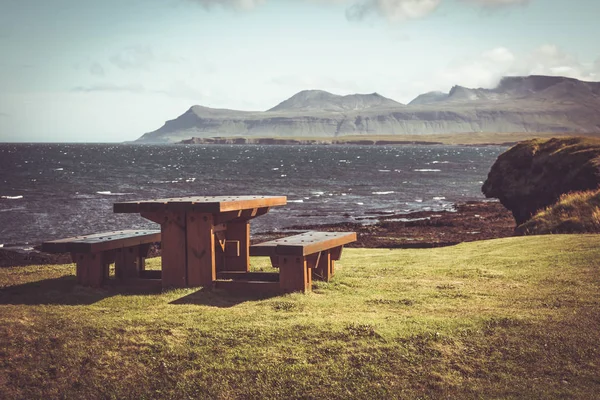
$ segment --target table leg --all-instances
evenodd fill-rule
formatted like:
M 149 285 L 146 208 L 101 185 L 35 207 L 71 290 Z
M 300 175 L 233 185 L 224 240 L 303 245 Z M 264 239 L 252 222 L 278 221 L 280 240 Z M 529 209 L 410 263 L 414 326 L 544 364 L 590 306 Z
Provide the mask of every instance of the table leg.
M 203 213 L 189 212 L 187 215 L 186 227 L 187 237 L 187 282 L 188 286 L 202 286 L 206 287 L 211 286 L 216 277 L 215 247 L 214 230 L 214 218 L 212 214 Z
M 247 219 L 242 221 L 235 221 L 227 223 L 227 229 L 226 234 L 227 240 L 239 241 L 239 255 L 236 257 L 227 257 L 225 260 L 225 269 L 228 271 L 243 271 L 248 272 L 250 263 L 249 251 L 250 243 L 250 223 Z
M 173 287 L 182 288 L 187 286 L 186 267 L 186 218 L 184 213 L 166 213 L 164 221 L 161 224 L 161 239 L 162 243 L 161 247 L 162 269 L 162 284 L 163 288 Z

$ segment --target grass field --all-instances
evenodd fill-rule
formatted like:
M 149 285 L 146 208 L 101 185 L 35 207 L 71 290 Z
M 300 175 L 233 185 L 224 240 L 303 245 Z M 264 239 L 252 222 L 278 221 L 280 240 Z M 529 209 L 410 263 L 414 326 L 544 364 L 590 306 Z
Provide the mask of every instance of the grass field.
M 555 235 L 522 237 L 468 243 L 444 248 L 419 250 L 345 249 L 332 283 L 315 283 L 313 294 L 295 294 L 261 299 L 232 296 L 222 292 L 198 288 L 151 294 L 76 287 L 73 265 L 15 267 L 0 269 L 0 399 L 68 398 L 72 399 L 117 398 L 213 398 L 217 399 L 322 398 L 330 399 L 423 398 L 597 398 L 600 391 L 600 235 Z M 254 269 L 268 269 L 265 258 L 252 260 Z M 158 258 L 149 262 L 158 268 Z

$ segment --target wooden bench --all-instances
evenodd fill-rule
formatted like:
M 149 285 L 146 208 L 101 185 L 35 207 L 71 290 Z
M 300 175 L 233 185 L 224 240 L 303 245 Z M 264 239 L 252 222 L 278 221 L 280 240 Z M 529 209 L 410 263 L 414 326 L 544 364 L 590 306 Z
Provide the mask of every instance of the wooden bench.
M 313 276 L 320 280 L 329 281 L 334 273 L 335 263 L 341 256 L 343 245 L 357 240 L 356 232 L 322 232 L 311 231 L 300 234 L 274 240 L 250 246 L 250 256 L 269 256 L 274 267 L 279 268 L 279 288 L 281 292 L 292 292 L 296 291 L 307 292 L 311 290 Z
M 42 246 L 42 251 L 50 253 L 64 253 L 69 252 L 77 266 L 76 271 L 77 282 L 82 285 L 96 287 L 102 286 L 109 277 L 109 265 L 115 262 L 115 276 L 119 279 L 123 280 L 139 278 L 144 270 L 144 265 L 151 243 L 161 242 L 161 232 L 156 230 L 124 230 L 119 231 L 100 233 L 44 242 Z

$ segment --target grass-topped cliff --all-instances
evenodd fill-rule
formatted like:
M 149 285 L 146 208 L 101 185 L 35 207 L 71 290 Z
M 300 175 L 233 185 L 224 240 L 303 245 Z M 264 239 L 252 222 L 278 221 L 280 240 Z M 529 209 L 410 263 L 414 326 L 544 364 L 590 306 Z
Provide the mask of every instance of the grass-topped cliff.
M 263 299 L 237 297 L 199 288 L 152 294 L 76 287 L 73 265 L 0 268 L 0 398 L 133 398 L 206 398 L 223 399 L 316 398 L 337 399 L 360 398 L 595 398 L 600 390 L 600 312 L 599 235 L 557 235 L 541 237 L 522 237 L 467 243 L 452 247 L 422 250 L 346 249 L 331 283 L 318 283 L 310 295 L 295 294 Z M 265 269 L 267 260 L 252 259 L 253 268 Z M 160 261 L 152 258 L 150 266 L 157 268 Z
M 518 226 L 523 224 L 538 212 L 554 204 L 565 194 L 582 191 L 595 190 L 600 187 L 600 139 L 587 137 L 571 137 L 569 138 L 535 139 L 521 142 L 499 156 L 492 168 L 482 188 L 483 193 L 488 197 L 498 198 L 503 205 L 512 212 Z

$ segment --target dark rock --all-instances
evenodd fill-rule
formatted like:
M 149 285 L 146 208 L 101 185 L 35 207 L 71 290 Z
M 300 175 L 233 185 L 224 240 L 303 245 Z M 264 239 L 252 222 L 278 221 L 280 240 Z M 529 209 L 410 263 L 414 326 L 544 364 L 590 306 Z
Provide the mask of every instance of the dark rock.
M 600 139 L 574 137 L 569 138 L 541 140 L 537 139 L 521 142 L 499 156 L 491 170 L 481 190 L 487 198 L 498 198 L 504 206 L 511 211 L 517 224 L 520 225 L 530 219 L 538 210 L 542 210 L 558 201 L 559 197 L 563 194 L 572 192 L 596 189 L 600 183 Z

